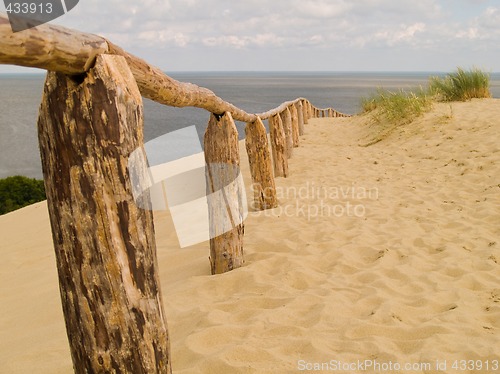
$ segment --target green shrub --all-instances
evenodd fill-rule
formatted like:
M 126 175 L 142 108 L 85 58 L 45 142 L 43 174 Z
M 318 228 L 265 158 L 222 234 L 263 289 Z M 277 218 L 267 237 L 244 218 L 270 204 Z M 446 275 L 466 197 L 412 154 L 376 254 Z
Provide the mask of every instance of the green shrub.
M 12 176 L 4 179 L 0 179 L 0 214 L 4 214 L 21 208 L 26 206 L 46 199 L 44 186 L 44 182 L 40 180 L 32 179 L 22 176 Z
M 490 82 L 490 78 L 488 74 L 476 68 L 466 71 L 460 68 L 458 68 L 456 72 L 448 74 L 445 78 L 433 77 L 430 79 L 429 88 L 432 93 L 436 95 L 438 99 L 445 101 L 466 101 L 475 98 L 487 98 L 492 97 L 489 88 Z

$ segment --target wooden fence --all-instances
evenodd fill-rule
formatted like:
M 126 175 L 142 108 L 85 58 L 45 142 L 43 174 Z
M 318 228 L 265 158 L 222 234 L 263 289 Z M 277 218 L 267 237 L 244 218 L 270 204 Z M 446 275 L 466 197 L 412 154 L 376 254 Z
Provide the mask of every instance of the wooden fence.
M 191 106 L 206 109 L 210 114 L 204 140 L 207 184 L 207 194 L 224 189 L 221 199 L 209 199 L 208 204 L 211 231 L 210 248 L 210 262 L 212 274 L 224 273 L 243 264 L 243 231 L 241 193 L 237 186 L 227 187 L 240 163 L 238 137 L 234 120 L 246 122 L 245 138 L 254 192 L 254 206 L 263 210 L 278 206 L 274 177 L 288 177 L 288 163 L 310 117 L 346 117 L 332 108 L 318 109 L 303 97 L 287 102 L 274 109 L 258 114 L 248 113 L 216 96 L 212 91 L 192 84 L 178 82 L 143 60 L 130 54 L 102 37 L 47 24 L 16 33 L 12 32 L 6 14 L 0 14 L 0 63 L 47 69 L 47 73 L 38 121 L 38 136 L 64 314 L 75 372 L 80 373 L 114 372 L 119 373 L 171 373 L 171 363 L 169 341 L 161 296 L 152 210 L 138 208 L 132 192 L 133 188 L 127 166 L 128 156 L 136 149 L 144 149 L 142 96 L 166 105 L 181 107 Z M 222 230 L 218 224 L 222 215 L 229 215 L 234 227 L 230 230 Z M 262 120 L 269 120 L 271 147 Z M 234 165 L 234 168 L 217 168 L 210 165 Z

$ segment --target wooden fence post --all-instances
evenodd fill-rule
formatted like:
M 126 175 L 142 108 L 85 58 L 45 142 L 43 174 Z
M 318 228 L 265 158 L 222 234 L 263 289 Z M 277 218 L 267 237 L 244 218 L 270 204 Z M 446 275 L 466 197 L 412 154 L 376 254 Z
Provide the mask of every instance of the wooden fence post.
M 305 98 L 303 101 L 302 99 L 302 106 L 303 112 L 304 124 L 308 124 L 308 121 L 310 117 L 310 114 L 308 110 L 309 109 L 308 102 Z
M 266 130 L 261 120 L 258 116 L 256 121 L 252 123 L 247 123 L 245 130 L 246 138 L 245 140 L 249 161 L 252 180 L 252 188 L 254 195 L 254 204 L 253 208 L 256 210 L 264 210 L 274 208 L 278 206 L 274 176 L 272 168 L 272 163 Z
M 269 118 L 269 124 L 270 132 L 271 144 L 273 155 L 274 167 L 274 171 L 275 177 L 288 177 L 288 159 L 286 155 L 286 141 L 285 134 L 281 117 L 278 113 Z
M 296 107 L 293 103 L 292 105 L 289 106 L 290 113 L 291 115 L 292 133 L 293 147 L 299 147 L 299 132 L 298 115 Z
M 40 149 L 60 285 L 60 293 L 75 373 L 171 373 L 170 350 L 160 288 L 152 211 L 138 208 L 133 197 L 130 176 L 127 166 L 129 153 L 143 146 L 143 118 L 142 99 L 135 81 L 124 58 L 120 56 L 99 55 L 95 65 L 81 82 L 59 73 L 49 72 L 46 79 L 38 123 Z
M 300 136 L 304 135 L 304 125 L 305 121 L 304 114 L 303 105 L 301 100 L 299 100 L 296 104 L 297 113 L 298 117 L 298 121 L 299 133 Z
M 293 153 L 293 141 L 292 120 L 290 111 L 287 106 L 280 114 L 280 115 L 285 133 L 286 149 L 286 154 L 287 158 L 291 158 Z
M 241 267 L 244 262 L 243 249 L 243 237 L 244 231 L 243 214 L 243 192 L 238 181 L 240 173 L 240 163 L 238 134 L 236 126 L 230 113 L 226 112 L 222 116 L 211 114 L 204 138 L 208 202 L 210 233 L 210 261 L 212 274 L 220 274 Z

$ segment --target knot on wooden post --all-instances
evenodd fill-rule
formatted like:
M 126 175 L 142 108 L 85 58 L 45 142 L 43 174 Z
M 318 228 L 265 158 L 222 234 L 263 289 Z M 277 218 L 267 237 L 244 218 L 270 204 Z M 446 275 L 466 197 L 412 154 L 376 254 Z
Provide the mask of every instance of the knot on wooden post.
M 254 195 L 253 210 L 262 210 L 274 208 L 278 206 L 276 194 L 275 182 L 272 167 L 272 163 L 266 130 L 262 120 L 258 117 L 256 121 L 247 124 L 245 128 L 246 140 L 245 138 L 247 152 L 249 160 L 252 183 L 251 189 Z
M 240 162 L 238 138 L 238 133 L 231 114 L 227 111 L 221 117 L 211 114 L 204 138 L 207 187 L 207 198 L 209 215 L 210 237 L 210 261 L 212 274 L 220 274 L 238 268 L 244 263 L 243 250 L 244 219 L 246 199 L 239 166 Z

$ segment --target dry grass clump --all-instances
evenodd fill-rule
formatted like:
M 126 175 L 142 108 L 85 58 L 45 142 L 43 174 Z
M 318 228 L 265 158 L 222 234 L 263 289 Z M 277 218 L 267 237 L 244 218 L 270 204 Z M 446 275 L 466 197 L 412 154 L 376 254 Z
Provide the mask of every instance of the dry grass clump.
M 408 92 L 401 90 L 395 92 L 379 89 L 376 94 L 368 98 L 363 99 L 362 106 L 364 112 L 373 112 L 376 122 L 384 121 L 392 123 L 403 124 L 411 122 L 417 117 L 429 110 L 433 100 L 423 88 L 416 92 L 412 91 Z
M 369 117 L 369 122 L 372 129 L 372 139 L 366 145 L 374 144 L 384 139 L 394 130 L 399 127 L 410 123 L 431 109 L 433 101 L 465 101 L 474 98 L 487 98 L 492 97 L 489 88 L 490 81 L 489 74 L 475 68 L 468 71 L 458 68 L 456 72 L 448 74 L 443 78 L 437 77 L 431 77 L 427 89 L 421 88 L 416 91 L 408 91 L 400 90 L 395 92 L 379 89 L 374 95 L 362 99 L 362 109 Z
M 488 98 L 492 96 L 489 88 L 490 82 L 490 78 L 489 74 L 482 71 L 480 69 L 474 68 L 468 71 L 458 68 L 457 71 L 449 74 L 445 78 L 435 77 L 431 77 L 429 84 L 429 91 L 438 97 L 436 98 L 443 101 L 466 101 L 475 98 Z
M 400 90 L 395 92 L 379 89 L 376 94 L 368 98 L 363 99 L 362 106 L 364 113 L 369 113 L 371 122 L 374 129 L 374 137 L 367 145 L 374 144 L 382 140 L 398 127 L 410 123 L 415 119 L 431 109 L 432 103 L 432 97 L 422 88 L 416 92 Z

